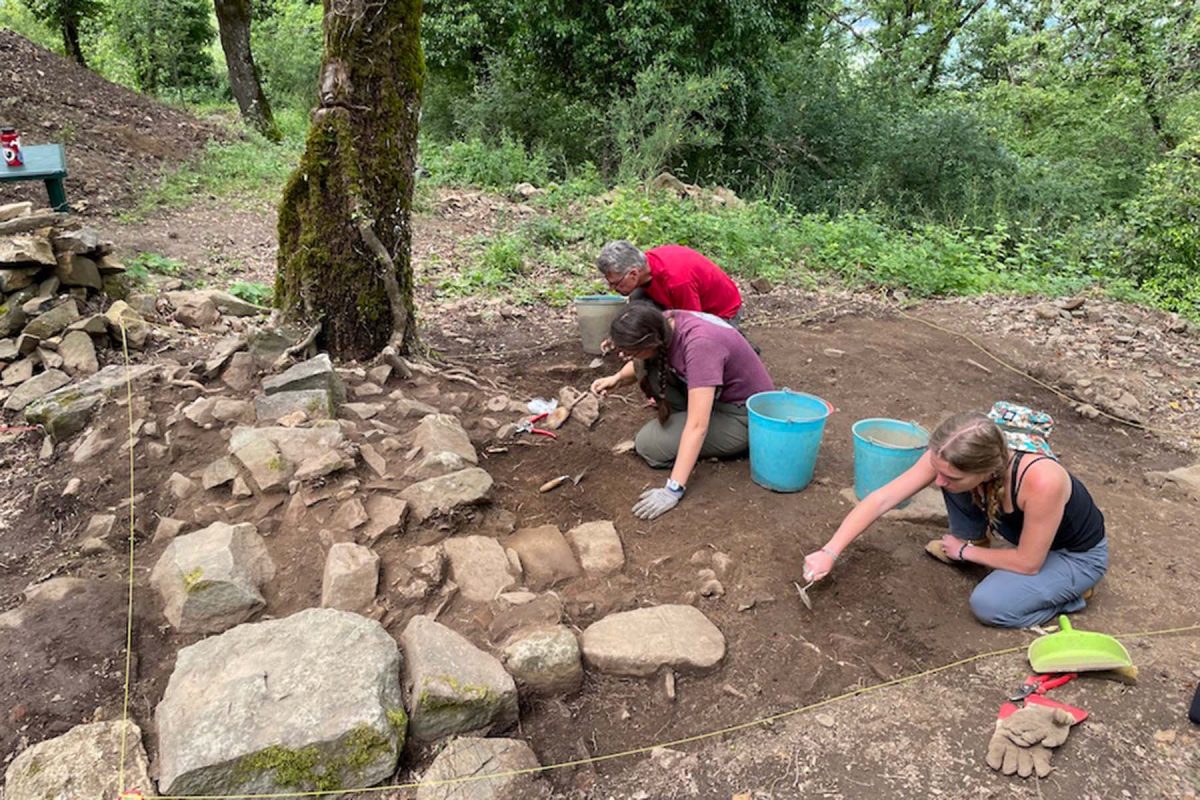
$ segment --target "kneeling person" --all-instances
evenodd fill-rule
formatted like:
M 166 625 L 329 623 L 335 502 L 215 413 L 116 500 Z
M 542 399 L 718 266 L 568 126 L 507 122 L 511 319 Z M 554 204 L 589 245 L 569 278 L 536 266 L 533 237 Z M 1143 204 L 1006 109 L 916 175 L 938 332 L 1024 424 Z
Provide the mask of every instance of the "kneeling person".
M 681 500 L 691 474 L 699 458 L 737 456 L 747 451 L 749 442 L 746 400 L 753 394 L 775 388 L 765 366 L 746 339 L 726 321 L 705 313 L 682 311 L 661 311 L 649 303 L 633 302 L 612 324 L 610 332 L 613 343 L 627 362 L 617 373 L 593 382 L 592 390 L 602 395 L 617 387 L 641 380 L 642 390 L 656 401 L 658 418 L 642 427 L 636 437 L 636 451 L 654 468 L 672 468 L 666 486 L 643 493 L 633 512 L 642 519 L 652 519 L 673 508 Z

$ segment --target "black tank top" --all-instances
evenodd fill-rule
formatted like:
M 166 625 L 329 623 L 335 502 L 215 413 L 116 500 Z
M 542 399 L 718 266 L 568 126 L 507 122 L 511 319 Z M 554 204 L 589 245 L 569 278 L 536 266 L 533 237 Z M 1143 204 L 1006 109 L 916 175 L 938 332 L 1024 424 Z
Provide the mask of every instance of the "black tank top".
M 1071 493 L 1050 549 L 1079 552 L 1088 550 L 1101 542 L 1105 536 L 1104 518 L 1087 489 L 1076 477 L 1068 473 L 1071 483 Z M 1024 513 L 1017 504 L 1017 497 L 1025 476 L 1031 466 L 1043 459 L 1054 460 L 1044 456 L 1035 456 L 1020 470 L 1021 461 L 1027 453 L 1017 452 L 1013 458 L 1010 484 L 1011 488 L 1010 500 L 1014 510 L 1010 513 L 1001 512 L 997 515 L 996 526 L 997 532 L 1014 545 L 1019 542 L 1024 520 Z

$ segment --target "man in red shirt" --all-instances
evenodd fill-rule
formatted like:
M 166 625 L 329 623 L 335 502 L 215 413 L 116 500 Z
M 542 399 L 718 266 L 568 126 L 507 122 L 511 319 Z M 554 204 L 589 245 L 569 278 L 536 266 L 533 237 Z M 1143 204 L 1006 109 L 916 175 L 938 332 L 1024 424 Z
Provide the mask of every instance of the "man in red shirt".
M 740 292 L 730 277 L 708 258 L 689 248 L 678 245 L 665 245 L 643 252 L 628 241 L 618 240 L 605 244 L 597 259 L 597 264 L 611 289 L 634 300 L 649 299 L 665 310 L 675 309 L 706 312 L 737 325 L 740 320 L 742 303 Z

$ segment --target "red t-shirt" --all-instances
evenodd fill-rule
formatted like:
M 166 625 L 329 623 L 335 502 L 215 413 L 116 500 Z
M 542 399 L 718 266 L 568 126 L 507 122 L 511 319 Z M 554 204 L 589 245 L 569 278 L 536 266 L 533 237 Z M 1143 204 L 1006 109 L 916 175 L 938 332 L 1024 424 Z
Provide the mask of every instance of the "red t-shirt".
M 651 282 L 644 287 L 646 294 L 657 304 L 668 310 L 674 309 L 706 312 L 728 320 L 736 315 L 742 304 L 740 293 L 731 278 L 715 264 L 700 253 L 681 245 L 664 245 L 645 252 L 651 275 Z

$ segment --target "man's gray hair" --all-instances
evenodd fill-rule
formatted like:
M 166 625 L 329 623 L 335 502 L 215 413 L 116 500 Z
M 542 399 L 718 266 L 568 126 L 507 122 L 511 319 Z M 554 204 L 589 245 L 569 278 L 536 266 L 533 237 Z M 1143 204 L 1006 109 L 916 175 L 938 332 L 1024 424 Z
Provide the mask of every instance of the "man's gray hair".
M 597 258 L 597 266 L 605 274 L 625 273 L 634 268 L 645 268 L 646 260 L 644 253 L 630 242 L 623 240 L 617 240 L 606 243 L 602 248 Z

